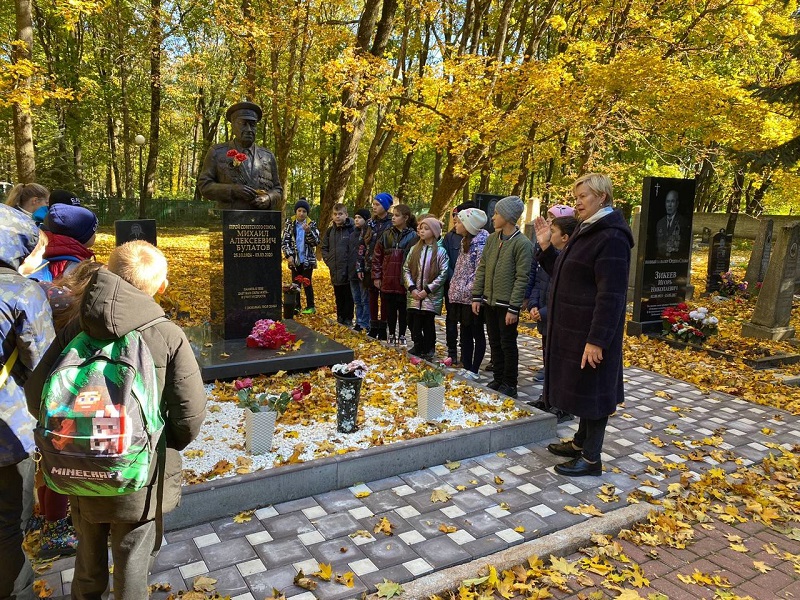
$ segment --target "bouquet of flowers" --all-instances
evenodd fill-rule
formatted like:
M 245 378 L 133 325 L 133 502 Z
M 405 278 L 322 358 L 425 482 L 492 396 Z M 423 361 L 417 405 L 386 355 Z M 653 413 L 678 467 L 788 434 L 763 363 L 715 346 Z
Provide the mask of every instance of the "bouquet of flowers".
M 332 366 L 332 373 L 345 377 L 355 377 L 360 379 L 364 378 L 368 370 L 368 366 L 361 360 L 355 360 L 348 363 L 340 363 Z
M 707 308 L 702 307 L 691 310 L 686 303 L 681 303 L 676 306 L 667 308 L 661 313 L 663 332 L 665 336 L 671 336 L 681 341 L 689 343 L 703 343 L 709 336 L 714 335 L 718 332 L 718 319 L 710 314 Z
M 241 380 L 237 380 L 234 384 L 239 399 L 238 408 L 248 408 L 253 412 L 271 411 L 283 414 L 291 401 L 299 402 L 311 393 L 311 384 L 305 381 L 291 391 L 285 391 L 278 394 L 264 393 L 252 394 L 252 379 L 246 378 Z
M 293 344 L 296 340 L 296 336 L 288 332 L 284 324 L 270 319 L 264 319 L 256 322 L 250 334 L 246 340 L 247 347 L 254 348 L 261 348 L 276 349 Z
M 294 279 L 291 284 L 283 286 L 283 292 L 299 292 L 303 287 L 307 287 L 312 284 L 310 279 L 301 275 L 297 275 Z
M 731 298 L 738 296 L 748 297 L 748 281 L 737 282 L 734 274 L 730 271 L 720 274 L 721 286 L 718 292 L 720 296 Z
M 227 157 L 232 158 L 231 165 L 234 167 L 238 167 L 248 159 L 247 155 L 243 153 L 239 152 L 235 149 L 231 149 L 226 153 Z

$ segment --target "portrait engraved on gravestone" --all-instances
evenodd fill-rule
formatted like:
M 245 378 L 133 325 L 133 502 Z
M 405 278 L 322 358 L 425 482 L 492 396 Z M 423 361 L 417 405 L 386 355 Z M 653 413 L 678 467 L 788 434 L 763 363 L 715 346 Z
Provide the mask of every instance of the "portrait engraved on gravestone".
M 256 126 L 262 117 L 262 107 L 250 102 L 240 102 L 231 106 L 226 113 L 226 118 L 231 124 L 233 138 L 227 142 L 212 146 L 206 155 L 201 172 L 198 178 L 198 190 L 203 197 L 216 202 L 218 209 L 251 210 L 273 210 L 279 207 L 282 191 L 275 157 L 271 151 L 255 143 Z
M 668 258 L 684 256 L 688 250 L 686 241 L 690 238 L 690 232 L 685 218 L 678 213 L 679 203 L 679 195 L 677 190 L 669 190 L 664 197 L 664 210 L 666 214 L 656 223 L 657 257 L 662 258 Z

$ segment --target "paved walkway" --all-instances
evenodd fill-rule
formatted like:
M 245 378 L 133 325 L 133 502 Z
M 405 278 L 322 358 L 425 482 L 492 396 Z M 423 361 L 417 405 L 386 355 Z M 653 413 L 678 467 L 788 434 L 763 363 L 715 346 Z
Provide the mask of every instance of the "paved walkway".
M 357 598 L 385 579 L 403 583 L 435 571 L 473 560 L 586 520 L 565 510 L 566 505 L 593 504 L 605 513 L 624 506 L 630 492 L 662 496 L 669 483 L 680 480 L 679 470 L 666 479 L 658 473 L 645 453 L 661 456 L 668 462 L 688 463 L 691 475 L 720 464 L 707 454 L 700 462 L 689 462 L 685 452 L 669 442 L 699 439 L 725 429 L 721 450 L 731 450 L 748 465 L 768 454 L 767 443 L 800 444 L 800 424 L 797 417 L 759 406 L 722 394 L 706 395 L 692 385 L 637 368 L 625 369 L 626 404 L 610 419 L 602 458 L 606 471 L 602 477 L 569 479 L 555 475 L 552 467 L 563 460 L 546 452 L 546 442 L 520 445 L 505 452 L 464 460 L 452 471 L 443 465 L 273 506 L 266 505 L 244 524 L 227 518 L 168 533 L 153 570 L 150 583 L 170 583 L 172 592 L 191 588 L 194 578 L 202 574 L 217 580 L 216 590 L 237 600 L 262 600 L 278 588 L 287 598 L 331 600 Z M 520 400 L 537 398 L 541 389 L 531 378 L 542 362 L 538 338 L 520 335 L 521 372 Z M 314 573 L 320 563 L 332 563 L 334 573 L 354 572 L 354 587 L 321 581 L 312 593 L 293 584 L 296 572 Z M 43 577 L 56 596 L 69 593 L 73 572 L 73 559 L 60 559 Z M 648 561 L 654 575 L 662 574 L 666 567 L 678 569 L 701 557 L 688 555 L 670 561 Z M 392 524 L 393 535 L 352 536 L 362 530 L 371 532 L 384 517 Z M 597 499 L 600 486 L 614 483 L 619 500 L 607 504 Z M 433 503 L 430 496 L 435 488 L 447 491 L 453 498 L 445 503 Z M 575 420 L 559 425 L 559 436 L 570 437 L 578 425 Z M 673 588 L 662 590 L 672 598 L 700 598 L 696 589 L 681 597 Z M 761 589 L 759 579 L 753 578 L 753 598 L 778 598 L 783 596 L 754 594 Z M 706 554 L 708 545 L 695 545 L 684 552 Z M 723 551 L 713 563 L 731 570 L 736 564 L 722 563 Z M 649 440 L 655 436 L 667 444 L 660 448 Z M 720 466 L 729 471 L 737 467 L 730 460 Z M 636 546 L 630 548 L 631 557 L 639 559 Z M 155 592 L 153 598 L 166 598 L 167 592 Z M 359 499 L 355 494 L 369 491 L 370 495 Z M 449 534 L 443 525 L 457 528 Z M 764 435 L 762 427 L 775 433 Z

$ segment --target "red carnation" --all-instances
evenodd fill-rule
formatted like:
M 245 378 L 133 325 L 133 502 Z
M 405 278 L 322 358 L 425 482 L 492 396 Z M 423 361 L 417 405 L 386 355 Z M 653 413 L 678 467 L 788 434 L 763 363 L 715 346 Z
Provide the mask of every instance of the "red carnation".
M 243 153 L 237 153 L 235 156 L 236 160 L 241 163 L 242 163 L 247 159 L 247 155 Z
M 301 385 L 302 390 L 304 395 L 306 395 L 310 394 L 311 390 L 311 385 L 308 381 L 304 381 Z
M 239 154 L 237 150 L 235 149 L 230 149 L 226 154 L 227 157 L 234 157 L 238 154 Z

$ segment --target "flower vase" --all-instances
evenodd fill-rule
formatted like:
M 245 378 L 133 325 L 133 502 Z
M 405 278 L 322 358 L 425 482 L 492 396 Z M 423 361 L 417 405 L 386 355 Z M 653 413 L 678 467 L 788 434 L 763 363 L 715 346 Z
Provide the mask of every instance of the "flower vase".
M 299 291 L 289 291 L 284 293 L 283 304 L 283 313 L 284 319 L 292 319 L 299 312 L 300 302 L 300 295 Z
M 445 389 L 443 385 L 432 387 L 428 387 L 417 382 L 417 396 L 418 402 L 417 411 L 417 415 L 426 420 L 437 420 L 441 418 L 444 406 L 444 395 Z
M 274 432 L 277 415 L 276 411 L 266 411 L 252 412 L 249 408 L 245 408 L 245 426 L 246 448 L 248 453 L 256 455 L 264 454 L 270 451 Z
M 358 407 L 362 382 L 361 378 L 353 376 L 343 376 L 335 374 L 336 380 L 337 414 L 337 431 L 341 433 L 354 433 L 357 429 Z

